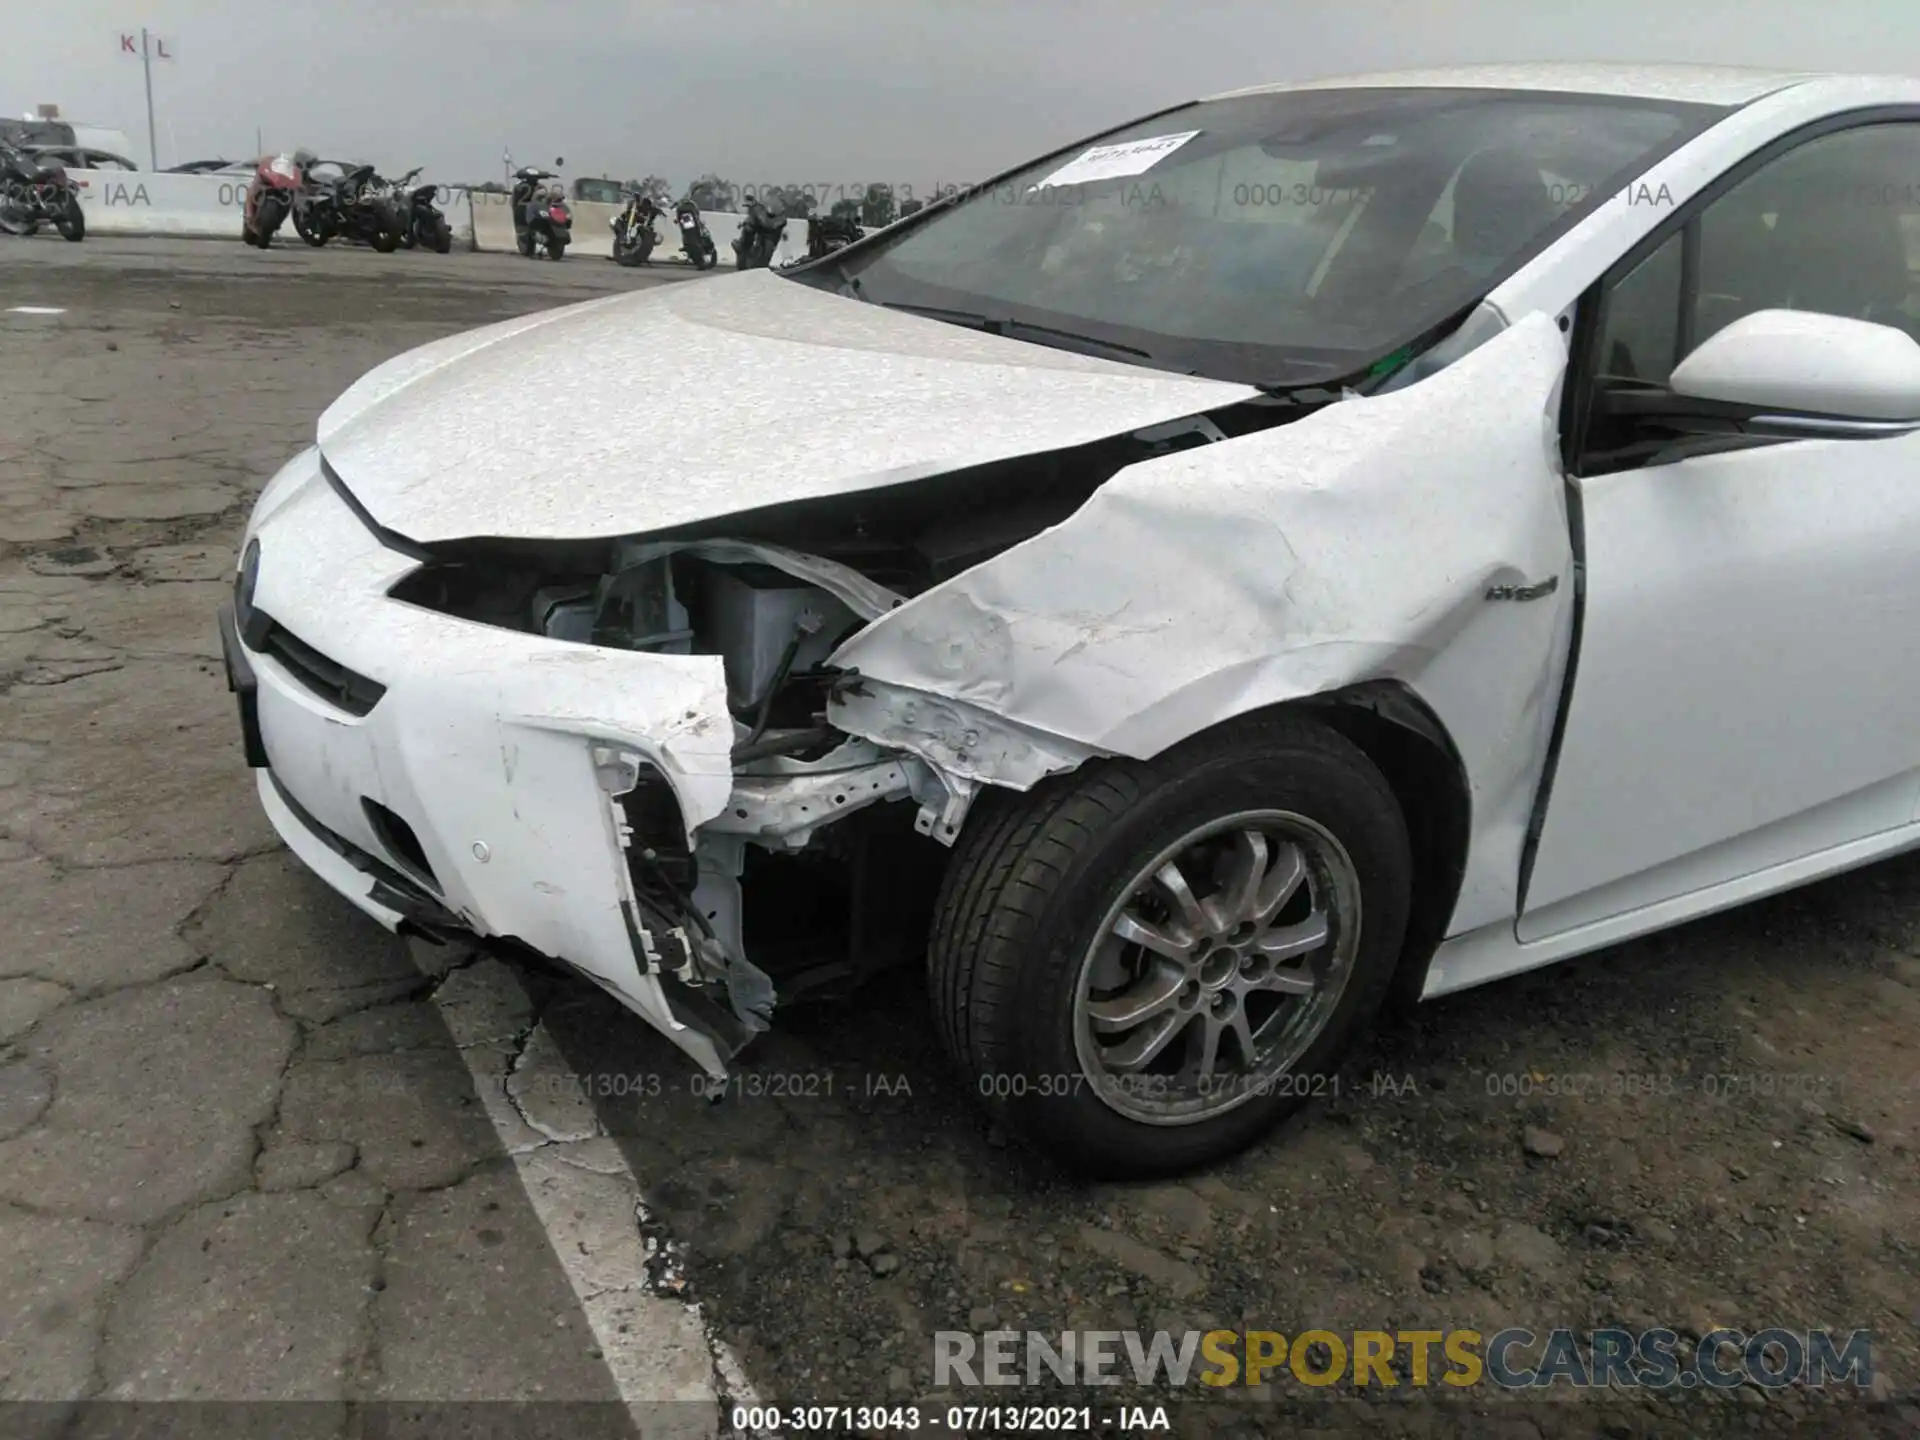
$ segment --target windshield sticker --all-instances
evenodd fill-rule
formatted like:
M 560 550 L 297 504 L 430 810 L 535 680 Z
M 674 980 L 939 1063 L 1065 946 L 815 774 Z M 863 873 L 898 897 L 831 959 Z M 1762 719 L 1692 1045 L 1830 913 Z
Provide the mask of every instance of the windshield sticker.
M 1161 159 L 1187 143 L 1203 132 L 1191 131 L 1093 147 L 1029 188 L 1034 189 L 1082 183 L 1141 174 Z

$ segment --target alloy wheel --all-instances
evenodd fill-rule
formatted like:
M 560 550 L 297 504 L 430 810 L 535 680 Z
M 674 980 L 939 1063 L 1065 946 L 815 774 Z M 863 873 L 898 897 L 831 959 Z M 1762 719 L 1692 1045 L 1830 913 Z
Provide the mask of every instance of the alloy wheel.
M 1141 867 L 1109 910 L 1078 968 L 1073 1013 L 1075 1051 L 1085 1079 L 1109 1107 L 1134 1120 L 1155 1125 L 1190 1125 L 1215 1118 L 1262 1095 L 1298 1092 L 1309 1080 L 1288 1073 L 1337 1011 L 1353 969 L 1361 918 L 1360 884 L 1353 862 L 1334 835 L 1305 816 L 1282 811 L 1248 811 L 1197 825 Z

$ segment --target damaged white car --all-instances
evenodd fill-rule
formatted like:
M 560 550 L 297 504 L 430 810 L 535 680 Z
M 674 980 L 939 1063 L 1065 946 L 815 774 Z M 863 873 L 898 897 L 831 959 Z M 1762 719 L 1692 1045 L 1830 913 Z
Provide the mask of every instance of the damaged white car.
M 936 1022 L 957 1064 L 1012 1129 L 1089 1172 L 1172 1172 L 1232 1151 L 1331 1080 L 1357 1029 L 1390 994 L 1434 996 L 1576 955 L 1920 842 L 1920 82 L 1694 70 L 1527 67 L 1330 81 L 1232 94 L 1168 111 L 1062 150 L 804 267 L 674 285 L 536 314 L 422 347 L 359 380 L 257 501 L 222 630 L 261 799 L 284 840 L 331 885 L 388 927 L 520 947 L 577 966 L 719 1077 L 792 994 L 925 955 Z

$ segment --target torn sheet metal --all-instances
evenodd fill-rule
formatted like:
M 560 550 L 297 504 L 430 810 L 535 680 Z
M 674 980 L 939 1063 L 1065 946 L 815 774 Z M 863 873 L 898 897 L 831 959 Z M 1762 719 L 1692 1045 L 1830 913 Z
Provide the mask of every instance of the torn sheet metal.
M 863 678 L 857 686 L 842 691 L 829 702 L 828 719 L 837 727 L 922 760 L 931 774 L 910 789 L 923 808 L 915 828 L 949 845 L 957 835 L 978 785 L 989 782 L 1024 792 L 1046 775 L 1072 769 L 1104 751 L 1022 727 L 980 708 L 922 690 L 911 690 Z
M 843 603 L 860 619 L 870 621 L 904 603 L 903 597 L 837 561 L 766 542 L 729 538 L 696 541 L 667 540 L 629 544 L 623 551 L 626 564 L 637 565 L 664 555 L 683 553 L 698 556 L 722 564 L 760 563 L 814 584 Z
M 809 774 L 743 775 L 737 778 L 727 809 L 704 828 L 703 835 L 735 835 L 750 838 L 769 846 L 804 848 L 818 828 L 874 804 L 907 797 L 913 789 L 908 762 L 888 757 L 851 770 Z
M 1527 816 L 1551 728 L 1555 668 L 1571 599 L 1571 554 L 1555 432 L 1565 342 L 1551 319 L 1538 315 L 1489 340 L 1439 375 L 1391 395 L 1340 402 L 1294 424 L 1144 462 L 1120 472 L 1069 519 L 914 599 L 853 637 L 831 658 L 873 682 L 983 711 L 1062 746 L 1145 758 L 1236 714 L 1374 679 L 1399 679 L 1427 701 L 1450 731 L 1469 773 L 1474 805 L 1473 870 L 1460 903 L 1463 920 L 1499 902 L 1509 915 Z M 841 728 L 954 765 L 950 715 L 902 727 L 897 706 L 859 712 L 839 703 L 829 716 Z M 1489 601 L 1490 588 L 1535 586 L 1557 575 L 1563 584 L 1526 605 Z M 977 766 L 960 772 L 1002 783 L 1031 783 L 1031 770 L 1012 763 L 1003 776 Z

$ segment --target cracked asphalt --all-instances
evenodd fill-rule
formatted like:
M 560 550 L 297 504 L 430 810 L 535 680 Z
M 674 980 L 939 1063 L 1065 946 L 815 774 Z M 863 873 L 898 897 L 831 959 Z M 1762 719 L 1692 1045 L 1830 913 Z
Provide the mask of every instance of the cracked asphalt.
M 677 278 L 607 264 L 111 240 L 0 247 L 0 1303 L 0 1434 L 174 1433 L 353 1434 L 372 1404 L 389 1432 L 722 1435 L 735 1401 L 1007 1402 L 1009 1392 L 936 1392 L 930 1351 L 935 1330 L 1673 1327 L 1694 1340 L 1714 1326 L 1872 1329 L 1877 1373 L 1871 1395 L 1838 1401 L 1798 1390 L 1597 1398 L 1324 1394 L 1287 1382 L 1174 1405 L 1179 1433 L 1577 1436 L 1920 1433 L 1920 858 L 1910 857 L 1430 1007 L 1385 1025 L 1328 1092 L 1267 1145 L 1185 1183 L 1081 1187 L 999 1139 L 938 1059 L 915 974 L 887 975 L 853 1000 L 794 1006 L 717 1104 L 673 1049 L 586 982 L 392 938 L 304 874 L 258 813 L 212 622 L 249 499 L 359 373 L 418 343 L 516 313 Z

